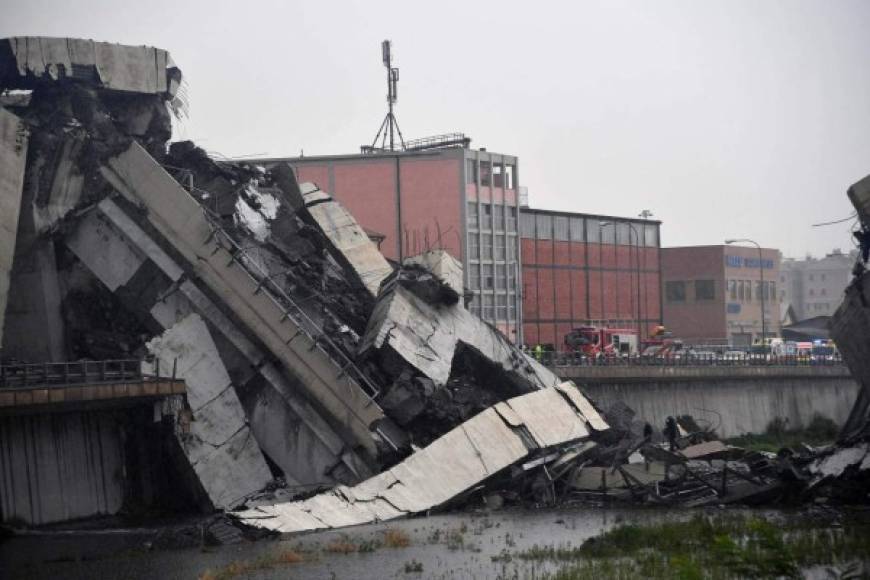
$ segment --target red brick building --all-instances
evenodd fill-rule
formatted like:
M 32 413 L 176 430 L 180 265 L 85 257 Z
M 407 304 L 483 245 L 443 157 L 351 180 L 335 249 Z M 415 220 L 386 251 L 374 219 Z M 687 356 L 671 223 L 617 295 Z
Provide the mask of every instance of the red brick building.
M 648 336 L 661 321 L 660 271 L 659 266 L 660 222 L 656 221 L 522 208 L 520 229 L 521 243 L 523 312 L 523 339 L 528 345 L 541 344 L 562 348 L 565 335 L 574 328 L 590 324 L 638 329 L 642 336 Z
M 386 257 L 397 261 L 433 248 L 444 248 L 464 264 L 465 284 L 475 294 L 470 308 L 514 340 L 519 340 L 520 321 L 518 214 L 517 157 L 462 147 L 450 147 L 415 151 L 382 151 L 378 153 L 261 160 L 266 165 L 287 161 L 292 166 L 300 182 L 311 181 L 340 200 L 364 227 L 385 236 L 379 247 Z
M 780 251 L 773 249 L 762 249 L 760 261 L 758 249 L 750 246 L 718 245 L 706 246 L 662 248 L 661 265 L 663 291 L 663 321 L 675 336 L 696 344 L 727 344 L 745 346 L 762 336 L 761 311 L 762 293 L 765 305 L 765 330 L 767 337 L 774 337 L 780 334 L 779 302 L 775 286 L 779 277 Z M 762 286 L 762 268 L 764 281 Z
M 365 228 L 384 237 L 379 248 L 390 259 L 399 260 L 435 247 L 444 248 L 464 264 L 465 286 L 475 294 L 470 309 L 492 323 L 513 340 L 527 344 L 548 343 L 560 348 L 565 333 L 577 326 L 592 323 L 623 324 L 648 330 L 661 322 L 659 267 L 659 222 L 534 210 L 519 207 L 518 164 L 517 157 L 457 146 L 416 151 L 379 151 L 375 153 L 258 160 L 263 164 L 289 163 L 300 182 L 311 181 L 340 200 Z M 521 252 L 518 227 L 520 215 L 526 224 Z M 614 223 L 602 228 L 602 220 Z

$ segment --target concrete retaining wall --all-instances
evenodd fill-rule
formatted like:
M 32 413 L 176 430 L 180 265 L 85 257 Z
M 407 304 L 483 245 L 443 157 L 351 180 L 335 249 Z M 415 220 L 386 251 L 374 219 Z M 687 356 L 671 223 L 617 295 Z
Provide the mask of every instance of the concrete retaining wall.
M 20 519 L 30 524 L 41 524 L 103 514 L 114 514 L 120 509 L 124 496 L 124 459 L 119 426 L 116 417 L 107 412 L 76 412 L 0 417 L 0 521 Z
M 806 426 L 816 412 L 842 425 L 846 420 L 858 394 L 859 387 L 845 366 L 813 367 L 628 367 L 569 367 L 558 369 L 561 376 L 573 380 L 604 409 L 616 401 L 622 401 L 636 411 L 638 419 L 649 422 L 659 430 L 667 417 L 688 414 L 717 425 L 719 435 L 725 437 L 764 432 L 772 419 L 785 418 L 792 429 Z

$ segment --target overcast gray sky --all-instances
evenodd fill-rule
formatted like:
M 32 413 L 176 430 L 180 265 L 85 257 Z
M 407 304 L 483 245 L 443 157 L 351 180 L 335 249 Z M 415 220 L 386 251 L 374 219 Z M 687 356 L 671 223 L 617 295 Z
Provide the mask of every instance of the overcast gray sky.
M 401 75 L 397 116 L 406 139 L 459 130 L 473 137 L 473 146 L 520 157 L 520 178 L 536 207 L 629 216 L 649 208 L 663 223 L 663 245 L 717 244 L 727 237 L 751 237 L 792 257 L 850 248 L 849 223 L 814 229 L 812 223 L 847 217 L 852 211 L 844 190 L 870 170 L 870 1 L 618 1 L 383 2 L 281 2 L 201 0 L 78 1 L 0 0 L 0 35 L 73 36 L 167 48 L 185 74 L 192 104 L 182 135 L 226 156 L 352 153 L 372 139 L 385 112 L 385 85 L 379 42 L 392 38 Z

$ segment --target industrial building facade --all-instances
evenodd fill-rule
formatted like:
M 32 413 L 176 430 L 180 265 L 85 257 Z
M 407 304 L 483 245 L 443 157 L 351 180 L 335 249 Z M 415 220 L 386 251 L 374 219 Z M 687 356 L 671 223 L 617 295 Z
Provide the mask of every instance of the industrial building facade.
M 392 151 L 369 154 L 261 160 L 267 165 L 285 161 L 293 167 L 299 182 L 310 181 L 332 194 L 368 229 L 385 237 L 379 245 L 386 258 L 398 261 L 434 248 L 443 248 L 462 262 L 465 274 L 465 286 L 475 294 L 469 308 L 515 341 L 520 341 L 520 308 L 518 218 L 518 166 L 516 157 L 460 147 L 415 151 Z
M 578 326 L 592 325 L 636 329 L 642 338 L 648 336 L 661 322 L 660 269 L 659 264 L 660 222 L 584 214 L 522 208 L 520 229 L 522 266 L 523 322 L 523 339 L 528 345 L 542 344 L 561 349 L 566 334 Z
M 376 153 L 258 160 L 266 166 L 281 162 L 290 164 L 300 182 L 310 181 L 337 197 L 371 234 L 381 237 L 380 249 L 387 258 L 398 261 L 429 249 L 443 248 L 463 263 L 466 288 L 473 292 L 470 310 L 495 326 L 515 342 L 533 345 L 540 343 L 561 348 L 565 334 L 573 328 L 588 324 L 623 325 L 646 333 L 661 322 L 659 259 L 659 222 L 654 221 L 544 211 L 520 206 L 518 158 L 462 146 L 418 151 L 380 151 Z
M 755 247 L 728 245 L 664 248 L 661 251 L 661 269 L 663 292 L 663 322 L 676 336 L 694 344 L 747 346 L 762 337 L 762 300 L 764 304 L 764 333 L 768 338 L 778 336 L 780 332 L 779 303 L 776 284 L 779 280 L 780 254 L 778 250 L 761 248 L 761 257 Z

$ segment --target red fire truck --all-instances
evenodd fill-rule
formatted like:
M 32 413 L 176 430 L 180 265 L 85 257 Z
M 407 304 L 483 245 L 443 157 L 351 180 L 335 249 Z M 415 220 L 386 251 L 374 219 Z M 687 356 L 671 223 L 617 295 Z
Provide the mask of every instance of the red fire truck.
M 566 350 L 581 352 L 586 355 L 593 358 L 616 356 L 628 356 L 637 355 L 639 351 L 639 337 L 636 329 L 599 327 L 593 326 L 584 326 L 572 330 L 565 336 L 565 346 Z

